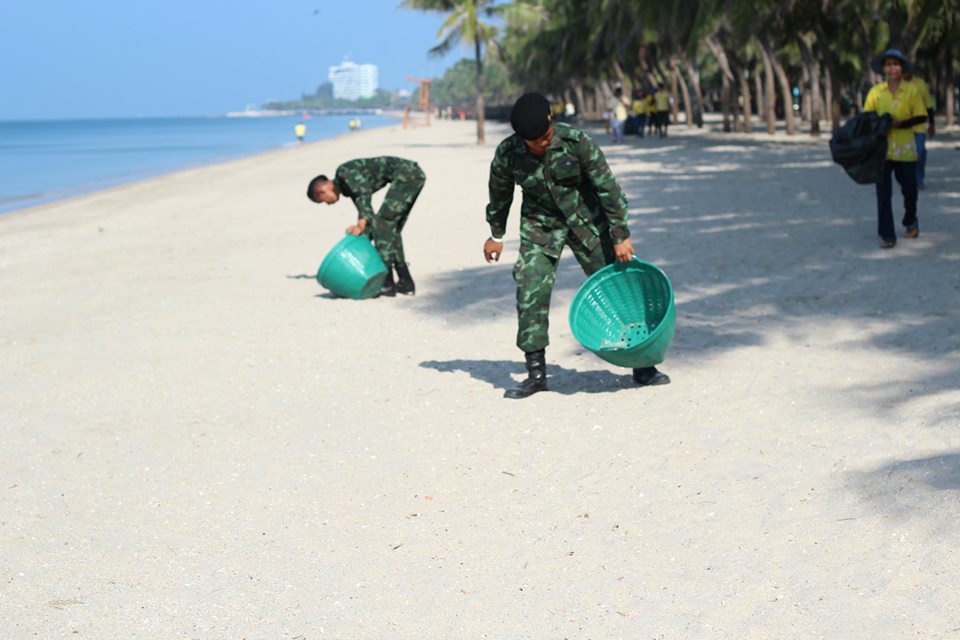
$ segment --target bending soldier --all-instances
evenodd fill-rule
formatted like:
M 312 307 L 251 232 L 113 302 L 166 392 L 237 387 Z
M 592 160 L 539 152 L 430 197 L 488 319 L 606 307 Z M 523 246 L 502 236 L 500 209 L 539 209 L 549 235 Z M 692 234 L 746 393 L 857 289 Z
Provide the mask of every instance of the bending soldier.
M 368 234 L 389 271 L 379 295 L 395 297 L 396 293 L 415 295 L 415 286 L 405 259 L 401 232 L 425 182 L 425 175 L 416 162 L 396 157 L 384 156 L 351 160 L 339 166 L 332 180 L 323 175 L 316 176 L 308 185 L 307 197 L 317 203 L 335 204 L 342 194 L 352 199 L 358 211 L 358 223 L 347 228 L 347 232 L 355 235 Z M 372 206 L 372 194 L 390 184 L 379 211 L 374 212 Z M 394 270 L 398 278 L 395 283 Z
M 541 94 L 527 93 L 517 101 L 511 113 L 511 123 L 515 133 L 499 144 L 490 168 L 489 197 L 486 216 L 492 232 L 483 249 L 486 262 L 498 261 L 503 251 L 503 237 L 516 183 L 523 191 L 520 226 L 520 254 L 513 271 L 517 289 L 518 332 L 516 345 L 524 351 L 528 377 L 517 387 L 504 393 L 507 398 L 524 398 L 547 388 L 545 350 L 548 343 L 549 304 L 559 258 L 564 245 L 569 246 L 586 274 L 590 275 L 613 261 L 628 262 L 634 253 L 626 220 L 627 202 L 598 147 L 585 133 L 566 124 L 551 122 L 549 101 Z M 640 386 L 667 384 L 670 378 L 653 367 L 633 369 L 633 378 Z

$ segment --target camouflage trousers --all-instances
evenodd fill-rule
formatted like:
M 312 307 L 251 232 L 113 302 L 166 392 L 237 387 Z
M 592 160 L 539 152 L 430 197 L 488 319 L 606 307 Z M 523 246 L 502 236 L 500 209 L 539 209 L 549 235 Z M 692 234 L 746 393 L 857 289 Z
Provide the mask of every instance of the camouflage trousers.
M 398 170 L 398 174 L 391 182 L 379 211 L 368 222 L 368 231 L 380 256 L 388 266 L 406 262 L 401 234 L 410 213 L 425 183 L 425 175 L 416 163 L 409 161 L 408 165 Z
M 517 286 L 517 302 L 518 322 L 517 347 L 528 353 L 545 348 L 549 343 L 548 331 L 550 301 L 559 258 L 548 255 L 537 244 L 522 242 L 520 253 L 512 273 Z M 605 229 L 600 235 L 601 240 L 591 252 L 571 233 L 567 235 L 566 245 L 570 247 L 583 270 L 588 276 L 615 260 L 612 241 Z

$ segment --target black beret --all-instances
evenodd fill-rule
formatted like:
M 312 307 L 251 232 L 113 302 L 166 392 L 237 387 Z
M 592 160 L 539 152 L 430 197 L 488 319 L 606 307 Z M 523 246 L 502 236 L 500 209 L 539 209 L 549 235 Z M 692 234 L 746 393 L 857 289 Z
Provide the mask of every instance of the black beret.
M 535 140 L 543 136 L 547 131 L 550 125 L 550 119 L 551 109 L 549 101 L 542 95 L 538 93 L 527 93 L 520 97 L 512 108 L 510 121 L 515 132 L 522 138 L 526 140 Z

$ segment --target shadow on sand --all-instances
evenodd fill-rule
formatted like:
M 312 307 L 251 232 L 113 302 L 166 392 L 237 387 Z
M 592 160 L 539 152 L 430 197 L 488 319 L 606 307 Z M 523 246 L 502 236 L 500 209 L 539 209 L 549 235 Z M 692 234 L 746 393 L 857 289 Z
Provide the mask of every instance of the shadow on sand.
M 920 198 L 921 237 L 917 240 L 902 239 L 893 251 L 878 248 L 874 189 L 854 184 L 829 158 L 826 136 L 818 141 L 782 143 L 681 136 L 639 141 L 604 149 L 631 204 L 631 234 L 639 257 L 659 265 L 670 276 L 676 293 L 679 328 L 671 350 L 692 356 L 721 354 L 739 347 L 762 344 L 773 335 L 814 344 L 818 328 L 840 320 L 872 327 L 847 348 L 874 349 L 929 362 L 921 379 L 911 379 L 921 396 L 955 389 L 960 371 L 960 314 L 955 302 L 960 296 L 960 254 L 952 250 L 960 231 L 960 194 L 951 184 L 951 166 L 930 153 L 927 186 Z M 488 321 L 493 315 L 514 313 L 514 288 L 509 263 L 454 271 L 436 278 L 433 289 L 421 298 L 419 308 L 424 313 L 441 314 L 453 325 Z M 567 251 L 560 264 L 554 298 L 570 298 L 585 276 Z M 618 376 L 583 378 L 585 373 L 559 372 L 557 386 L 564 389 L 563 375 L 577 376 L 577 388 L 616 383 Z M 895 400 L 890 384 L 860 389 L 874 403 Z M 485 378 L 483 361 L 455 361 L 473 375 L 502 388 L 503 378 Z M 515 241 L 506 245 L 506 261 L 517 254 Z M 646 168 L 618 169 L 626 161 Z M 501 363 L 509 371 L 516 363 Z
M 550 392 L 566 395 L 585 393 L 609 393 L 629 389 L 637 389 L 629 369 L 624 369 L 625 375 L 618 375 L 606 370 L 581 371 L 551 364 L 548 367 L 548 383 Z M 473 378 L 486 383 L 499 390 L 504 390 L 514 387 L 525 374 L 525 369 L 522 362 L 498 360 L 473 360 L 457 359 L 445 361 L 428 360 L 420 363 L 421 367 L 447 373 L 456 372 L 465 372 Z

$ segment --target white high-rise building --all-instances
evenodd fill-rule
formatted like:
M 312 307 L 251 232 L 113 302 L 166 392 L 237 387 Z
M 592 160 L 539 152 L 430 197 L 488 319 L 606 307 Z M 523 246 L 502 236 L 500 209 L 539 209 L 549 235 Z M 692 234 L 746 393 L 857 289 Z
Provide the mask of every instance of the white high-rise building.
M 347 60 L 340 65 L 329 67 L 328 78 L 332 85 L 334 98 L 350 100 L 373 97 L 378 89 L 378 66 L 371 64 L 357 64 Z

